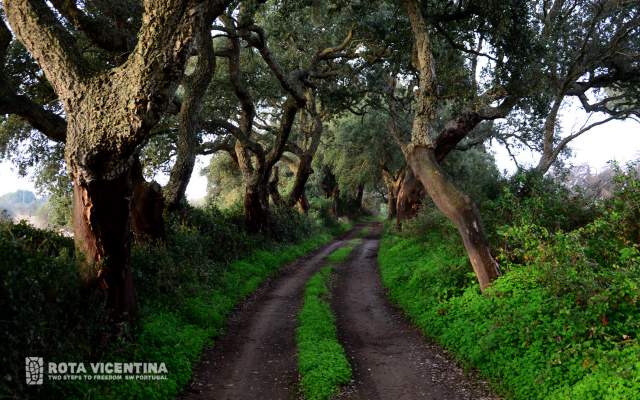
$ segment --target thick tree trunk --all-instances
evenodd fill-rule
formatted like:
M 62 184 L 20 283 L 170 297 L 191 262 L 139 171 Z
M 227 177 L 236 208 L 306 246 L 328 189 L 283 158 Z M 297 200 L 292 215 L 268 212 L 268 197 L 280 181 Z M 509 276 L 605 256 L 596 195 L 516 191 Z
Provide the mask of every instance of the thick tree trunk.
M 111 313 L 110 317 L 116 321 L 132 321 L 135 311 L 135 296 L 130 261 L 131 230 L 130 225 L 130 199 L 133 193 L 133 184 L 130 170 L 109 180 L 95 180 L 88 182 L 80 178 L 82 174 L 72 170 L 74 188 L 73 209 L 73 218 L 76 247 L 85 258 L 82 262 L 82 276 L 87 286 L 96 287 L 105 295 L 107 307 Z
M 433 150 L 424 146 L 411 146 L 407 152 L 407 161 L 437 207 L 450 220 L 455 224 L 463 240 L 464 245 L 482 290 L 489 286 L 491 282 L 499 276 L 498 266 L 491 254 L 489 246 L 483 230 L 478 211 L 470 198 L 454 186 L 449 180 L 437 162 Z
M 412 172 L 411 168 L 407 168 L 401 181 L 397 193 L 396 213 L 398 226 L 400 226 L 402 221 L 413 218 L 418 213 L 425 195 L 424 187 Z
M 304 197 L 306 203 L 305 189 L 308 179 L 312 172 L 311 164 L 313 155 L 305 154 L 300 156 L 299 157 L 299 162 L 295 171 L 294 184 L 289 196 L 288 201 L 289 206 L 299 205 Z M 308 210 L 308 203 L 307 208 Z
M 133 192 L 131 204 L 131 217 L 132 231 L 137 241 L 143 241 L 149 239 L 163 239 L 165 234 L 163 213 L 164 209 L 164 198 L 162 189 L 158 183 L 154 181 L 148 183 L 144 178 L 140 161 L 135 161 L 132 170 Z
M 176 146 L 177 154 L 176 161 L 171 171 L 169 181 L 165 188 L 166 205 L 169 212 L 178 209 L 181 205 L 186 203 L 185 193 L 195 165 L 199 144 L 198 132 L 200 112 L 202 107 L 202 98 L 205 94 L 215 70 L 215 60 L 209 24 L 203 24 L 195 40 L 195 45 L 198 52 L 194 71 L 183 79 L 184 95 L 179 112 L 179 132 Z
M 268 189 L 265 184 L 256 183 L 246 185 L 244 200 L 245 222 L 248 230 L 253 233 L 266 232 L 269 227 L 269 214 Z
M 4 10 L 14 33 L 38 63 L 63 105 L 67 121 L 65 157 L 74 185 L 74 229 L 78 253 L 85 257 L 82 274 L 88 284 L 99 287 L 106 297 L 108 312 L 115 321 L 131 321 L 135 310 L 135 301 L 130 262 L 131 228 L 131 199 L 133 195 L 132 163 L 134 155 L 160 119 L 184 72 L 185 62 L 191 49 L 194 34 L 221 14 L 229 2 L 225 0 L 202 2 L 194 0 L 145 0 L 143 17 L 136 44 L 124 63 L 99 71 L 89 64 L 70 32 L 44 1 L 12 0 L 4 2 Z

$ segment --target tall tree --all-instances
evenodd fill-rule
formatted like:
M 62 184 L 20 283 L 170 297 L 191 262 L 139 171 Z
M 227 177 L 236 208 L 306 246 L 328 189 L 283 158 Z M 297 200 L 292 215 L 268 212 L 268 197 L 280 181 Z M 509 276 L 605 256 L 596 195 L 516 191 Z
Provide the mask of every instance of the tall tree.
M 540 68 L 537 79 L 539 83 L 532 94 L 533 102 L 542 104 L 542 111 L 530 106 L 521 110 L 500 127 L 495 137 L 512 151 L 511 146 L 524 147 L 540 154 L 538 162 L 527 171 L 535 175 L 544 175 L 563 153 L 572 140 L 607 122 L 640 116 L 640 99 L 637 93 L 640 71 L 638 56 L 640 52 L 640 7 L 637 2 L 591 1 L 575 1 L 555 0 L 535 2 L 534 22 L 536 31 L 546 47 L 540 58 Z M 571 132 L 562 132 L 559 122 L 561 114 L 573 103 L 589 115 L 580 127 Z
M 105 293 L 111 316 L 116 320 L 131 320 L 135 309 L 135 299 L 130 264 L 130 201 L 133 189 L 132 167 L 137 150 L 145 141 L 167 106 L 182 75 L 196 32 L 224 11 L 227 1 L 206 2 L 193 0 L 144 1 L 136 43 L 122 62 L 97 69 L 83 57 L 73 36 L 57 18 L 53 10 L 43 0 L 9 0 L 4 3 L 7 16 L 13 31 L 39 64 L 64 107 L 67 122 L 65 156 L 74 189 L 74 231 L 77 248 L 85 258 L 82 274 L 86 282 Z M 110 25 L 105 29 L 91 29 L 97 18 L 90 18 L 77 8 L 74 2 L 60 2 L 58 11 L 96 43 L 120 43 L 128 49 L 127 41 L 117 41 L 122 30 Z M 97 35 L 109 35 L 105 40 Z M 129 21 L 138 20 L 129 16 Z
M 227 119 L 221 118 L 210 119 L 207 123 L 209 127 L 226 129 L 236 139 L 235 146 L 237 161 L 244 178 L 244 208 L 247 227 L 253 231 L 263 231 L 269 228 L 269 184 L 274 168 L 281 158 L 287 146 L 298 112 L 307 106 L 308 99 L 314 99 L 312 79 L 322 78 L 320 68 L 345 57 L 345 50 L 351 42 L 352 32 L 348 33 L 342 43 L 335 47 L 322 48 L 315 52 L 304 52 L 305 60 L 294 63 L 287 56 L 282 59 L 273 53 L 267 42 L 267 32 L 255 23 L 258 5 L 250 2 L 239 7 L 237 20 L 228 15 L 224 20 L 224 26 L 215 27 L 227 38 L 228 47 L 216 53 L 226 59 L 231 90 L 239 105 Z M 259 84 L 260 78 L 264 81 L 275 81 L 275 85 L 255 94 L 248 83 Z M 264 64 L 259 66 L 254 64 L 250 75 L 242 67 L 257 53 Z M 248 44 L 248 51 L 242 51 L 242 42 Z M 270 8 L 265 11 L 269 15 L 275 11 Z
M 394 93 L 395 84 L 391 85 L 389 106 L 392 117 L 392 130 L 412 171 L 422 184 L 436 206 L 457 227 L 482 291 L 499 275 L 498 266 L 491 253 L 482 225 L 479 213 L 471 198 L 463 192 L 450 180 L 440 164 L 447 154 L 483 120 L 491 120 L 506 116 L 515 103 L 517 97 L 501 86 L 491 88 L 479 96 L 471 96 L 473 101 L 460 111 L 455 113 L 439 135 L 435 134 L 436 118 L 440 104 L 435 74 L 436 64 L 434 57 L 432 36 L 423 10 L 433 9 L 431 19 L 435 27 L 441 29 L 439 22 L 473 14 L 478 10 L 460 9 L 443 16 L 437 15 L 433 5 L 415 0 L 404 0 L 403 4 L 411 29 L 413 41 L 413 64 L 417 72 L 417 89 L 415 93 L 414 113 L 410 143 L 405 143 L 403 135 L 394 122 L 398 114 Z M 515 25 L 524 22 L 515 19 L 507 32 L 508 36 L 502 38 L 502 42 L 526 36 L 515 29 Z M 527 9 L 522 3 L 507 4 L 507 10 L 514 10 L 521 19 Z M 509 60 L 511 71 L 510 80 L 517 76 L 514 69 L 525 65 L 514 57 Z M 507 45 L 495 50 L 501 54 L 496 63 L 503 59 Z M 455 44 L 447 32 L 443 31 L 444 38 Z M 477 53 L 476 51 L 461 47 L 465 53 Z M 498 102 L 498 106 L 489 106 L 494 102 Z M 527 28 L 525 23 L 521 29 Z

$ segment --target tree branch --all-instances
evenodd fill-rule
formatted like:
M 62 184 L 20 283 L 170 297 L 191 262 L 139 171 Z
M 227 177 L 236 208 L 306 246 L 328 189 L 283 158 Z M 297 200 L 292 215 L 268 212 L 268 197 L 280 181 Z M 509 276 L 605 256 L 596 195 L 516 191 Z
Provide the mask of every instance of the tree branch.
M 117 29 L 111 24 L 109 20 L 103 17 L 99 17 L 93 18 L 86 15 L 82 10 L 78 9 L 76 0 L 50 0 L 54 7 L 68 20 L 73 24 L 76 29 L 85 33 L 88 38 L 100 47 L 108 51 L 129 53 L 135 45 L 135 34 L 131 35 L 126 29 Z
M 5 9 L 7 17 L 15 34 L 30 52 L 43 70 L 48 79 L 62 100 L 69 93 L 69 88 L 74 87 L 84 79 L 87 69 L 86 65 L 77 48 L 73 39 L 57 20 L 47 5 L 41 0 L 5 0 Z

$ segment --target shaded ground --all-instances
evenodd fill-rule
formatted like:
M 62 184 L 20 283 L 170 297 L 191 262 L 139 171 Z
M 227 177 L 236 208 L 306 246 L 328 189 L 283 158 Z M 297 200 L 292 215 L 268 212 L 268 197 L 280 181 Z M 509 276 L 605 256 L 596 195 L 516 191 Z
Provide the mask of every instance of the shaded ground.
M 354 371 L 354 381 L 339 397 L 343 399 L 364 400 L 387 399 L 394 400 L 415 399 L 460 400 L 464 399 L 485 400 L 495 399 L 486 388 L 485 383 L 469 377 L 436 345 L 427 342 L 418 331 L 405 321 L 399 312 L 387 302 L 379 277 L 376 258 L 381 228 L 379 224 L 368 225 L 367 236 L 354 250 L 347 262 L 337 268 L 332 305 L 336 313 L 339 338 L 345 347 Z M 299 398 L 295 335 L 298 312 L 302 304 L 304 286 L 308 279 L 324 265 L 324 259 L 334 250 L 348 243 L 359 229 L 355 229 L 351 233 L 286 267 L 279 276 L 264 285 L 233 314 L 225 335 L 215 342 L 215 346 L 204 353 L 200 364 L 194 372 L 194 378 L 180 398 L 186 399 L 247 399 L 283 400 Z
M 443 400 L 496 399 L 489 391 L 485 383 L 467 376 L 438 345 L 426 341 L 419 331 L 408 323 L 397 309 L 388 303 L 380 279 L 377 264 L 377 253 L 381 226 L 376 224 L 362 243 L 353 252 L 347 263 L 337 268 L 332 305 L 337 319 L 339 338 L 345 348 L 353 368 L 355 382 L 341 395 L 341 399 L 360 399 L 364 400 L 387 399 L 395 400 L 426 399 Z
M 213 348 L 204 352 L 200 365 L 195 370 L 193 380 L 181 396 L 184 399 L 213 399 L 217 400 L 238 399 L 296 399 L 299 395 L 297 387 L 298 380 L 295 335 L 297 323 L 297 315 L 302 303 L 304 287 L 308 279 L 324 265 L 324 259 L 332 252 L 346 243 L 360 229 L 356 228 L 350 234 L 285 267 L 277 277 L 264 285 L 234 313 L 227 328 L 225 335 L 216 341 Z

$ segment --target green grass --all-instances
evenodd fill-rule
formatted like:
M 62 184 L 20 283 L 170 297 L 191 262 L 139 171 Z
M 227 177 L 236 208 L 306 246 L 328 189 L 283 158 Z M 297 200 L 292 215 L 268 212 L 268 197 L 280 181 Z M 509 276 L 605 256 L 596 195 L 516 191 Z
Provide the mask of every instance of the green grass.
M 205 347 L 221 334 L 227 317 L 236 305 L 259 287 L 264 280 L 276 273 L 279 268 L 330 241 L 333 237 L 328 234 L 321 234 L 297 244 L 284 246 L 273 251 L 260 250 L 243 259 L 233 262 L 221 277 L 216 289 L 187 299 L 180 310 L 160 309 L 147 315 L 143 320 L 137 342 L 127 350 L 125 359 L 165 362 L 169 373 L 168 379 L 164 381 L 127 381 L 112 385 L 96 384 L 79 384 L 76 388 L 84 397 L 105 399 L 166 399 L 175 397 L 192 376 L 192 369 Z
M 638 342 L 640 309 L 638 300 L 640 295 L 638 274 L 614 267 L 604 269 L 586 280 L 600 282 L 600 288 L 584 299 L 580 296 L 584 278 L 580 275 L 568 275 L 572 269 L 571 265 L 554 265 L 555 273 L 549 273 L 540 265 L 511 266 L 483 296 L 480 292 L 458 237 L 452 232 L 434 230 L 421 239 L 401 237 L 386 231 L 379 253 L 382 280 L 390 296 L 425 334 L 435 339 L 468 366 L 474 367 L 493 382 L 494 387 L 508 399 L 529 400 L 575 399 L 586 400 L 623 400 L 640 399 L 640 346 Z M 562 278 L 564 283 L 560 290 L 543 282 L 557 282 Z
M 298 317 L 299 324 L 296 334 L 298 350 L 298 365 L 301 378 L 301 386 L 306 400 L 324 400 L 329 399 L 339 391 L 340 386 L 349 382 L 352 375 L 351 367 L 347 359 L 343 348 L 337 338 L 335 319 L 330 306 L 330 295 L 329 282 L 335 264 L 346 260 L 354 246 L 344 246 L 333 252 L 327 259 L 330 264 L 324 267 L 310 279 L 305 288 L 303 307 Z
M 344 246 L 339 248 L 332 253 L 327 257 L 327 261 L 333 263 L 338 263 L 344 261 L 350 254 L 353 248 L 351 245 L 346 245 Z
M 0 303 L 6 304 L 5 339 L 0 345 L 1 360 L 7 368 L 1 373 L 0 398 L 133 399 L 170 399 L 175 397 L 189 380 L 203 349 L 222 333 L 225 322 L 233 308 L 284 265 L 325 244 L 347 228 L 336 225 L 330 233 L 321 227 L 310 230 L 304 227 L 281 229 L 282 241 L 248 235 L 241 230 L 242 219 L 236 224 L 227 217 L 195 213 L 196 221 L 177 221 L 172 227 L 166 243 L 135 245 L 132 254 L 133 271 L 139 301 L 138 320 L 119 341 L 109 344 L 96 343 L 105 329 L 104 321 L 99 319 L 101 303 L 86 298 L 77 288 L 78 274 L 73 255 L 73 242 L 54 233 L 31 228 L 23 224 L 0 223 Z M 129 381 L 105 382 L 83 381 L 47 381 L 44 385 L 28 386 L 24 385 L 24 356 L 33 354 L 44 357 L 45 361 L 94 362 L 164 362 L 168 370 L 167 380 L 158 381 Z M 292 245 L 293 237 L 304 239 Z

